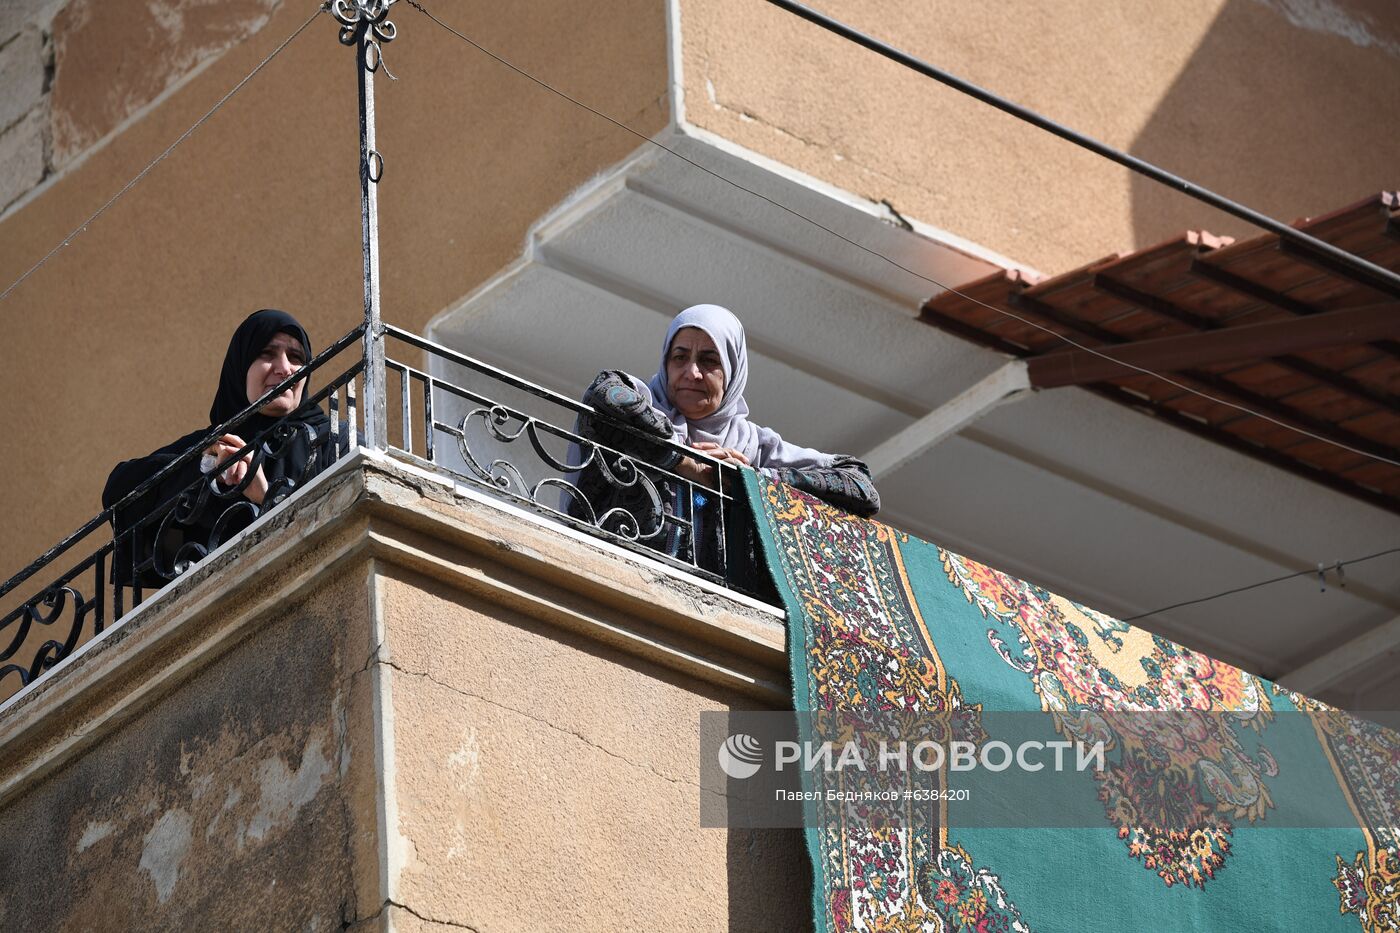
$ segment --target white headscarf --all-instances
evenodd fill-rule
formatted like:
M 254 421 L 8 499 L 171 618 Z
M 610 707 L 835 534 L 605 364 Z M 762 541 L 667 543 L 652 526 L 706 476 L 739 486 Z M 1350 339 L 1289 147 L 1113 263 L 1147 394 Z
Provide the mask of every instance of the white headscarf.
M 747 417 L 749 410 L 744 397 L 748 374 L 746 341 L 742 324 L 729 310 L 711 303 L 688 307 L 673 319 L 663 342 L 659 369 L 648 385 L 653 405 L 666 416 L 672 425 L 674 441 L 686 444 L 712 442 L 744 453 L 753 467 L 830 467 L 836 458 L 819 451 L 785 442 L 777 432 L 751 423 Z M 718 350 L 725 379 L 721 404 L 715 412 L 701 419 L 688 420 L 669 397 L 667 359 L 675 335 L 686 326 L 699 329 L 710 337 Z

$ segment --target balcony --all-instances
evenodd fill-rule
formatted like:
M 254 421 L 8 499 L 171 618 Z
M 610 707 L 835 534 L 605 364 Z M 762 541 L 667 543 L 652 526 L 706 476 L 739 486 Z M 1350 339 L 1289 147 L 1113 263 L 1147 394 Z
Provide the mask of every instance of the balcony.
M 811 874 L 796 832 L 699 831 L 696 724 L 702 712 L 787 706 L 784 619 L 744 573 L 745 504 L 596 445 L 571 447 L 582 405 L 537 386 L 652 357 L 659 320 L 698 297 L 745 308 L 767 422 L 824 449 L 864 453 L 922 434 L 919 461 L 880 479 L 894 524 L 1255 670 L 1335 684 L 1339 703 L 1394 693 L 1392 672 L 1373 644 L 1394 644 L 1394 572 L 1372 564 L 1323 592 L 1311 580 L 1173 614 L 1153 608 L 1390 546 L 1394 515 L 1292 476 L 1257 470 L 1233 452 L 1080 390 L 985 397 L 1008 360 L 932 326 L 944 286 L 1018 284 L 1002 267 L 1070 268 L 1111 249 L 1146 246 L 1202 217 L 1026 140 L 982 133 L 936 95 L 905 87 L 898 97 L 929 119 L 832 122 L 832 114 L 858 113 L 887 78 L 851 48 L 829 52 L 830 94 L 813 96 L 808 35 L 717 6 L 637 4 L 484 17 L 533 70 L 628 121 L 630 132 L 521 89 L 458 43 L 449 57 L 426 28 L 413 34 L 382 136 L 397 210 L 386 228 L 397 271 L 388 290 L 407 331 L 378 328 L 377 221 L 363 213 L 367 319 L 315 363 L 335 462 L 272 509 L 248 508 L 212 534 L 146 553 L 123 548 L 104 512 L 0 587 L 0 826 L 9 832 L 0 915 L 17 928 L 655 928 L 804 929 Z M 350 116 L 348 71 L 303 40 L 259 110 L 208 121 L 141 207 L 86 236 L 85 274 L 38 277 L 8 306 L 31 350 L 10 362 L 18 425 L 58 424 L 43 452 L 7 461 L 14 548 L 36 550 L 78 518 L 61 510 L 93 485 L 69 466 L 80 419 L 51 378 L 59 364 L 120 397 L 134 331 L 168 326 L 172 346 L 211 333 L 227 310 L 207 294 L 252 295 L 274 283 L 327 334 L 348 327 L 350 231 L 327 220 L 349 199 L 350 153 L 335 184 L 326 146 Z M 7 229 L 10 263 L 26 266 L 131 177 L 133 153 L 158 153 L 272 47 L 271 40 L 216 63 L 49 187 Z M 1390 185 L 1380 130 L 1330 136 L 1361 175 L 1303 180 L 1274 201 L 1299 152 L 1285 145 L 1274 168 L 1194 137 L 1183 163 L 1231 175 L 1231 189 L 1302 213 L 1351 195 L 1356 177 Z M 125 7 L 87 4 L 68 26 L 91 52 L 45 63 L 35 41 L 36 87 L 71 115 L 76 81 L 102 100 L 143 70 L 116 57 Z M 1199 81 L 1220 61 L 1249 73 L 1260 34 L 1296 50 L 1299 37 L 1259 30 L 1259 7 L 1158 37 Z M 1148 147 L 1199 101 L 1161 73 L 1118 104 Z M 655 521 L 578 500 L 569 476 L 591 456 L 615 465 L 614 484 L 647 492 Z M 201 481 L 147 515 L 132 537 L 190 525 L 222 490 Z M 1003 38 L 1020 59 L 1083 40 L 1030 21 L 1027 41 Z M 925 426 L 941 410 L 988 416 L 933 449 Z M 361 115 L 361 205 L 385 167 Z M 131 435 L 133 408 L 111 406 L 98 428 L 111 449 Z M 1317 110 L 1316 81 L 1291 99 L 1295 115 Z M 311 8 L 274 12 L 276 40 Z M 278 457 L 276 432 L 252 441 L 253 456 Z M 1168 308 L 1160 302 L 1118 318 L 1133 327 Z M 1103 111 L 1095 84 L 1065 104 Z M 1216 122 L 1229 127 L 1251 106 L 1243 97 Z M 167 385 L 195 385 L 192 357 Z M 928 155 L 952 159 L 928 185 Z M 361 102 L 371 59 L 361 31 Z
M 306 367 L 314 382 L 326 382 L 312 397 L 330 417 L 329 435 L 312 443 L 321 461 L 339 461 L 354 452 L 370 432 L 394 437 L 379 452 L 408 467 L 473 487 L 485 495 L 717 585 L 754 596 L 764 589 L 748 552 L 730 557 L 730 549 L 744 549 L 751 517 L 734 492 L 742 487 L 730 466 L 717 464 L 726 474 L 720 489 L 712 489 L 573 432 L 575 418 L 598 417 L 588 406 L 397 328 L 388 327 L 379 341 L 364 341 L 364 325 L 344 335 Z M 233 545 L 233 532 L 271 510 L 240 498 L 245 484 L 230 488 L 206 478 L 172 494 L 168 478 L 200 456 L 200 442 L 0 587 L 0 598 L 30 593 L 0 620 L 0 681 L 11 693 L 34 682 L 93 636 L 100 636 L 145 602 L 148 589 L 168 587 L 207 555 Z M 297 425 L 283 421 L 251 439 L 240 454 L 251 452 L 257 464 L 285 457 Z M 299 493 L 306 478 L 290 477 L 267 495 L 273 505 Z M 208 435 L 248 433 L 241 426 L 258 411 L 256 403 Z M 591 493 L 580 489 L 577 478 L 588 469 L 596 471 L 597 485 Z M 420 354 L 421 367 L 385 354 L 384 344 L 403 355 Z M 632 504 L 626 509 L 606 499 L 609 492 L 628 493 Z M 366 379 L 366 360 L 382 359 L 380 375 Z M 658 451 L 675 445 L 642 438 Z M 210 531 L 206 515 L 220 515 Z
M 802 929 L 808 922 L 803 894 L 811 882 L 797 831 L 705 831 L 698 826 L 697 724 L 702 710 L 780 708 L 789 703 L 782 610 L 725 585 L 723 567 L 699 566 L 650 546 L 647 531 L 571 518 L 545 497 L 573 433 L 516 403 L 580 411 L 580 405 L 391 328 L 385 342 L 424 353 L 420 367 L 388 354 L 385 400 L 395 445 L 365 447 L 367 394 L 358 330 L 316 358 L 314 384 L 335 421 L 336 463 L 199 560 L 178 559 L 174 578 L 155 592 L 116 587 L 103 578 L 118 547 L 104 513 L 6 588 L 28 598 L 6 616 L 8 682 L 28 680 L 0 709 L 0 822 L 10 838 L 34 840 L 0 857 L 10 892 L 0 899 L 6 920 L 26 928 L 97 927 L 415 928 L 439 923 L 520 929 L 647 928 L 660 916 L 693 928 Z M 150 518 L 158 524 L 193 506 L 198 493 Z M 667 509 L 664 524 L 686 530 L 687 516 Z M 747 503 L 719 497 L 733 515 Z M 447 366 L 470 374 L 451 382 Z

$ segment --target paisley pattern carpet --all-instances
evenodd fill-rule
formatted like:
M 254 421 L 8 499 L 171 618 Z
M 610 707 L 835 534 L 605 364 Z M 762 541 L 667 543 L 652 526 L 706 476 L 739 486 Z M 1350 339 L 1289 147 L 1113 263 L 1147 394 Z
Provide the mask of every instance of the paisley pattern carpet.
M 1303 930 L 1400 931 L 1400 736 L 1194 651 L 876 522 L 853 517 L 786 486 L 745 471 L 769 566 L 787 608 L 795 709 L 817 711 L 820 732 L 873 721 L 956 723 L 955 732 L 982 742 L 1012 710 L 1065 739 L 1104 743 L 1104 766 L 1038 785 L 1008 804 L 1026 815 L 1025 823 L 960 825 L 958 808 L 939 796 L 959 781 L 946 771 L 909 776 L 859 776 L 866 786 L 893 788 L 896 802 L 880 806 L 817 799 L 806 814 L 806 833 L 814 870 L 814 913 L 818 931 L 942 931 Z M 1080 825 L 1054 826 L 1042 814 L 1062 808 L 1090 814 Z M 798 716 L 802 740 L 831 739 L 812 735 L 814 719 Z M 1051 788 L 1062 800 L 1036 800 L 1036 788 Z

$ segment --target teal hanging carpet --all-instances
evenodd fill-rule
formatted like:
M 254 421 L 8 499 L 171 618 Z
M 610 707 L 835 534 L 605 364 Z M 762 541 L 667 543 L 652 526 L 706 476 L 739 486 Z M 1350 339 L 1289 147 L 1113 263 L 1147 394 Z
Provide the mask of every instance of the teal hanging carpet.
M 1000 742 L 1041 752 L 1056 742 L 1101 750 L 1087 770 L 1017 767 L 954 771 L 949 763 L 888 773 L 803 773 L 803 790 L 815 792 L 803 823 L 813 866 L 815 927 L 824 933 L 1047 931 L 1400 931 L 1400 735 L 879 523 L 849 516 L 789 487 L 744 470 L 768 564 L 788 612 L 790 665 L 801 740 L 811 744 L 860 735 L 859 723 L 924 735 L 970 735 L 979 749 Z M 852 799 L 823 799 L 837 785 Z

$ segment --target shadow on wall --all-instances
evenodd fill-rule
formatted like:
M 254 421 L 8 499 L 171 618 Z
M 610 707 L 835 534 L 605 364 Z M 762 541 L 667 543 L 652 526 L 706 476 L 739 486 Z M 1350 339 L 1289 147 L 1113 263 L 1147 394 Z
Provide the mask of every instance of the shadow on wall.
M 732 933 L 762 929 L 768 933 L 812 933 L 814 927 L 811 866 L 803 830 L 795 828 L 781 829 L 729 828 L 727 832 L 727 846 L 729 921 L 727 929 Z M 772 874 L 765 875 L 757 866 L 765 866 Z M 779 884 L 764 888 L 776 880 Z
M 1228 0 L 1128 151 L 1284 222 L 1325 213 L 1400 183 L 1400 137 L 1394 133 L 1393 117 L 1400 108 L 1400 19 L 1391 0 Z M 1149 246 L 1190 228 L 1240 237 L 1256 234 L 1255 227 L 1136 174 L 1129 188 L 1136 246 Z

